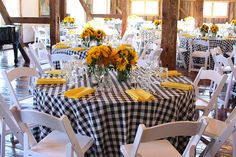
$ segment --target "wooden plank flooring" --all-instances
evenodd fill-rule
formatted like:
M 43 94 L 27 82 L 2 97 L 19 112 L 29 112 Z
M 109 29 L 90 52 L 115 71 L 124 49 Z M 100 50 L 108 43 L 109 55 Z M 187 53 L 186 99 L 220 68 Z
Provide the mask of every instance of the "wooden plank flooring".
M 5 53 L 0 52 L 0 72 L 4 71 L 5 70 L 9 70 L 15 68 L 13 59 L 14 60 L 13 52 L 12 50 L 8 50 L 4 52 Z M 23 152 L 22 148 L 20 144 L 17 144 L 15 145 L 10 142 L 10 135 L 8 135 L 6 139 L 7 139 L 6 146 L 6 157 L 21 157 L 23 156 Z M 10 103 L 10 99 L 9 92 L 3 78 L 2 74 L 0 74 L 0 92 L 3 96 L 7 102 L 9 105 Z M 17 81 L 16 80 L 15 84 L 18 90 L 17 91 L 18 95 L 24 94 L 24 93 L 28 92 L 24 85 L 25 84 L 27 83 L 27 80 L 23 79 L 21 79 Z M 231 155 L 232 147 L 227 144 L 223 148 L 218 154 L 217 157 L 230 157 Z M 194 80 L 196 76 L 197 73 L 195 72 L 189 73 L 185 70 L 180 68 L 177 69 L 182 72 L 185 76 L 187 76 L 192 80 Z M 203 150 L 204 146 L 203 144 L 199 144 L 197 150 L 197 156 Z M 23 66 L 24 62 L 21 56 L 19 59 L 19 62 L 17 66 Z M 207 81 L 205 81 L 200 83 L 204 86 L 209 84 L 209 82 Z M 207 93 L 208 92 L 204 93 L 207 94 Z

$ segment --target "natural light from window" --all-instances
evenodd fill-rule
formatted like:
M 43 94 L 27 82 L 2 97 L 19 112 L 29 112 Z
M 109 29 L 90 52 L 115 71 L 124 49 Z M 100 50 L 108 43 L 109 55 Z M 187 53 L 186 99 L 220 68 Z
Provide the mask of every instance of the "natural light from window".
M 80 22 L 78 23 L 83 23 L 87 20 L 85 18 L 86 16 L 84 10 L 81 5 L 79 1 L 77 0 L 67 0 L 67 13 L 70 14 L 71 17 L 75 18 L 75 22 L 77 23 Z M 74 9 L 75 8 L 77 9 Z
M 93 14 L 109 14 L 110 12 L 110 0 L 93 0 Z
M 159 13 L 159 0 L 132 0 L 131 3 L 131 13 L 134 15 L 158 15 Z
M 207 1 L 209 2 L 204 2 L 204 17 L 213 18 L 219 18 L 223 17 L 221 18 L 227 17 L 228 9 L 228 2 L 213 2 Z

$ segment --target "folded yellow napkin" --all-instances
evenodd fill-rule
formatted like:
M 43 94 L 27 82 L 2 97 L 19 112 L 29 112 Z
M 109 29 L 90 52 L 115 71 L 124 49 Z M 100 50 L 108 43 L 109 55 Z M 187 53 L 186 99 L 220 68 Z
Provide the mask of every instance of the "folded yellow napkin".
M 75 88 L 64 92 L 64 96 L 70 98 L 74 98 L 74 99 L 83 97 L 83 96 L 94 93 L 95 91 L 95 89 L 87 87 L 78 87 L 80 88 Z
M 146 101 L 154 100 L 154 96 L 148 92 L 147 92 L 142 89 L 133 89 L 129 90 L 124 91 L 133 99 L 137 101 L 145 102 Z
M 179 76 L 183 74 L 181 73 L 176 70 L 169 70 L 168 73 L 168 77 L 170 77 Z M 166 73 L 162 74 L 165 75 L 165 74 Z
M 68 45 L 58 44 L 60 45 L 55 45 L 55 48 L 59 49 L 63 49 L 70 48 L 70 46 Z
M 37 80 L 36 83 L 37 85 L 52 84 L 62 84 L 66 83 L 66 80 L 62 78 L 41 78 Z
M 182 33 L 184 34 L 180 34 L 183 36 L 189 38 L 194 38 L 196 36 L 186 33 Z
M 71 50 L 73 51 L 82 51 L 86 50 L 86 48 L 80 47 L 76 47 Z
M 60 75 L 64 73 L 63 70 L 49 70 L 44 73 L 55 75 Z
M 160 84 L 162 87 L 173 88 L 183 90 L 192 90 L 193 88 L 194 87 L 190 84 L 188 84 L 173 82 L 164 82 Z

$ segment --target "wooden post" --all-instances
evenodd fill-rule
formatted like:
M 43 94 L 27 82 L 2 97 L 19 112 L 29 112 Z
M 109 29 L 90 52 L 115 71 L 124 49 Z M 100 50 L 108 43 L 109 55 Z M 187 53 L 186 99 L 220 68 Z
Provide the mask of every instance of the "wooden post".
M 162 8 L 162 39 L 161 46 L 163 49 L 161 56 L 162 65 L 164 66 L 168 65 L 168 68 L 171 69 L 176 69 L 176 49 L 177 31 L 177 27 L 178 9 L 178 0 L 163 0 Z
M 67 8 L 66 10 L 67 6 L 67 0 L 60 0 L 60 5 L 59 3 L 60 9 L 59 13 L 60 11 L 60 21 L 61 21 L 65 18 L 67 13 Z
M 49 1 L 50 7 L 50 38 L 51 46 L 57 44 L 55 43 L 59 42 L 60 38 L 59 34 L 60 30 L 59 25 L 60 21 L 59 12 L 59 0 L 51 0 Z
M 195 13 L 195 25 L 196 27 L 200 27 L 203 23 L 203 10 L 204 0 L 196 0 L 196 6 L 195 10 L 196 8 Z
M 129 9 L 128 4 L 128 0 L 122 0 L 121 3 L 122 1 L 121 5 L 122 3 L 122 9 L 121 7 L 122 13 L 122 27 L 121 36 L 123 36 L 125 32 L 127 27 L 127 24 L 128 20 L 127 22 L 128 16 L 128 7 Z

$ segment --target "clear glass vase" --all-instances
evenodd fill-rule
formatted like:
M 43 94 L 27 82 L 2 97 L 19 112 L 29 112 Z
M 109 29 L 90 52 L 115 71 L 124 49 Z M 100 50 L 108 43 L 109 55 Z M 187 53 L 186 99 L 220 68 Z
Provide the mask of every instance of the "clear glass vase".
M 127 81 L 130 75 L 130 72 L 128 71 L 117 71 L 117 75 L 118 81 L 122 82 L 123 81 Z

